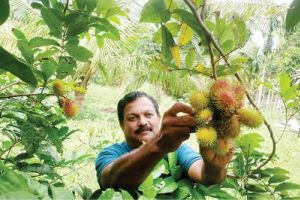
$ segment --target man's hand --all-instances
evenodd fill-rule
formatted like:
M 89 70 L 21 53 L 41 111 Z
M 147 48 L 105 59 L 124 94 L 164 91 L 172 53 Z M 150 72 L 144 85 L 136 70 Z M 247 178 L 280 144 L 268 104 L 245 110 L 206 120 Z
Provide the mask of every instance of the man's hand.
M 183 141 L 189 139 L 190 135 L 195 129 L 196 125 L 196 121 L 194 117 L 195 112 L 193 111 L 192 107 L 182 103 L 175 103 L 170 109 L 165 112 L 163 116 L 158 143 L 158 147 L 160 148 L 162 152 L 166 153 L 174 151 L 178 148 Z
M 213 167 L 218 168 L 222 168 L 226 167 L 226 166 L 231 160 L 233 156 L 234 149 L 233 148 L 226 154 L 222 156 L 216 154 L 212 149 L 204 147 L 200 147 L 200 152 L 203 158 L 205 164 L 210 166 Z
M 234 149 L 233 148 L 226 154 L 221 156 L 215 153 L 212 149 L 203 147 L 200 147 L 200 152 L 203 158 L 203 164 L 201 172 L 201 177 L 200 181 L 204 184 L 212 184 L 219 183 L 224 181 L 226 177 L 226 169 L 227 165 L 231 160 L 233 156 Z

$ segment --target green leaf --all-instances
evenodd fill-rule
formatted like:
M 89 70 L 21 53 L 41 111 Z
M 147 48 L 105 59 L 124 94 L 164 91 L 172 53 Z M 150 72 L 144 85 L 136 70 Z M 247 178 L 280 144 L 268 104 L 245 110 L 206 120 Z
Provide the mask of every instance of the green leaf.
M 300 189 L 300 185 L 298 184 L 287 182 L 283 182 L 285 183 L 282 183 L 276 186 L 274 191 L 283 191 L 287 190 Z
M 97 2 L 99 1 L 96 0 L 86 0 L 86 4 L 87 10 L 88 12 L 92 12 L 97 6 Z
M 168 162 L 166 160 L 162 159 L 161 161 L 160 159 L 160 162 L 156 164 L 156 165 L 152 171 L 152 173 L 151 173 L 153 177 L 153 179 L 155 179 L 159 177 L 163 174 L 168 174 L 169 172 Z
M 186 54 L 185 61 L 185 67 L 188 68 L 192 66 L 194 62 L 196 55 L 195 51 L 194 49 L 190 49 L 188 53 Z
M 29 45 L 32 49 L 35 48 L 43 46 L 49 46 L 53 45 L 55 46 L 59 46 L 59 43 L 55 40 L 51 39 L 47 39 L 40 37 L 36 37 L 32 38 L 29 42 Z
M 0 13 L 0 25 L 1 25 L 6 21 L 9 16 L 10 12 L 9 0 L 1 0 Z
M 189 196 L 191 193 L 193 189 L 193 182 L 191 180 L 187 179 L 183 179 L 178 182 L 178 188 L 174 191 L 172 197 L 173 195 L 174 199 L 183 199 Z
M 286 17 L 286 30 L 288 31 L 292 31 L 297 24 L 299 23 L 300 19 L 300 1 L 298 0 L 294 0 L 291 4 L 288 10 Z
M 266 193 L 259 193 L 255 192 L 253 193 L 249 192 L 247 198 L 247 199 L 264 200 L 274 200 L 274 199 L 270 194 Z
M 259 192 L 266 192 L 266 190 L 262 185 L 256 184 L 250 184 L 246 186 L 246 190 L 248 191 Z
M 279 80 L 280 92 L 282 96 L 284 96 L 285 92 L 289 90 L 291 84 L 291 80 L 292 81 L 290 77 L 287 73 L 283 72 L 282 71 L 279 75 Z
M 246 57 L 238 57 L 236 58 L 231 61 L 231 65 L 233 66 L 236 65 L 240 65 L 244 64 L 248 62 L 248 58 Z
M 72 38 L 70 37 L 76 36 L 88 30 L 89 28 L 89 20 L 87 16 L 81 15 L 78 13 L 72 13 L 68 16 L 67 17 L 67 24 L 68 28 L 67 33 L 67 39 Z
M 54 55 L 59 52 L 59 49 L 55 47 L 51 47 L 51 48 L 44 51 L 40 53 L 39 53 L 35 56 L 35 60 L 34 60 L 35 62 L 38 61 L 46 59 L 49 59 Z
M 176 190 L 178 186 L 178 185 L 173 178 L 174 177 L 168 177 L 164 179 L 163 180 L 161 183 L 163 185 L 161 189 L 159 191 L 158 189 L 158 194 L 170 193 Z
M 178 43 L 178 45 L 184 45 L 188 43 L 192 38 L 193 36 L 193 32 L 191 28 L 185 23 L 184 22 L 181 26 L 181 32 L 179 36 Z
M 149 0 L 144 6 L 141 12 L 141 16 L 140 21 L 143 22 L 161 23 L 166 22 L 170 19 L 170 14 L 166 6 L 165 1 L 161 0 Z
M 67 52 L 75 59 L 79 61 L 86 62 L 93 56 L 92 52 L 90 51 L 86 48 L 81 46 L 73 45 L 66 45 L 65 47 Z
M 34 55 L 32 50 L 31 47 L 30 47 L 28 42 L 23 40 L 18 40 L 17 44 L 20 51 L 25 60 L 30 64 L 33 64 L 34 59 Z
M 175 167 L 177 163 L 177 156 L 176 152 L 172 152 L 168 154 L 168 158 L 169 168 Z
M 97 35 L 96 38 L 98 48 L 102 48 L 104 45 L 104 40 L 103 36 L 99 35 Z
M 125 200 L 133 200 L 133 198 L 127 191 L 123 190 L 121 190 L 122 199 Z
M 49 60 L 44 60 L 41 65 L 41 70 L 44 74 L 45 76 L 45 80 L 48 80 L 56 71 L 57 66 L 52 62 Z
M 261 136 L 257 133 L 248 133 L 250 134 L 245 134 L 240 137 L 237 142 L 238 146 L 242 149 L 244 153 L 250 153 L 257 148 L 259 148 L 261 147 L 261 143 L 263 140 L 262 136 Z
M 234 47 L 234 45 L 235 45 L 233 40 L 229 39 L 230 40 L 227 40 L 221 44 L 221 46 L 225 54 L 229 53 Z
M 234 24 L 231 31 L 232 31 L 236 46 L 240 46 L 244 44 L 249 38 L 250 34 L 250 31 L 248 30 L 244 20 L 243 19 L 235 18 L 233 21 Z
M 0 68 L 10 72 L 25 82 L 31 84 L 32 86 L 36 86 L 37 85 L 37 81 L 32 71 L 31 67 L 27 64 L 22 62 L 15 57 L 15 56 L 11 54 L 1 47 L 0 48 Z
M 171 167 L 170 169 L 172 177 L 176 180 L 176 181 L 180 179 L 182 174 L 182 168 L 181 167 L 177 165 L 178 166 Z
M 32 8 L 41 10 L 42 9 L 45 7 L 40 3 L 38 2 L 32 2 L 31 5 Z
M 265 174 L 272 175 L 285 175 L 289 173 L 288 171 L 282 168 L 278 167 L 273 167 L 275 168 L 267 168 L 263 170 L 264 175 Z
M 107 189 L 102 193 L 98 199 L 101 200 L 113 199 L 112 198 L 115 192 L 113 189 L 109 188 L 110 189 Z
M 26 37 L 23 32 L 18 29 L 14 28 L 13 27 L 12 31 L 16 38 L 20 40 L 24 40 L 27 41 Z
M 236 179 L 229 177 L 228 176 L 222 184 L 223 187 L 227 188 L 238 189 L 238 183 Z
M 50 9 L 42 8 L 41 10 L 41 14 L 45 22 L 50 30 L 50 34 L 54 36 L 59 38 L 61 37 L 62 25 L 62 21 L 61 21 L 59 16 L 56 13 L 54 9 L 48 8 Z
M 50 139 L 52 143 L 56 148 L 57 152 L 62 153 L 63 153 L 63 149 L 62 140 L 60 139 L 59 130 L 58 130 L 55 128 L 49 128 L 51 129 L 47 130 L 47 134 L 49 139 Z
M 118 7 L 118 4 L 114 1 L 116 0 L 109 0 L 111 1 L 103 0 L 98 0 L 97 9 L 96 11 L 97 15 L 105 14 L 110 10 L 114 9 L 114 8 Z
M 25 199 L 36 199 L 39 197 L 29 192 L 23 191 L 12 191 L 14 192 L 9 192 L 2 194 L 0 192 L 0 199 L 3 200 L 1 199 L 9 200 L 9 199 L 13 200 L 20 199 L 20 200 Z
M 171 59 L 172 61 L 172 56 L 171 49 L 174 45 L 175 47 L 175 43 L 171 33 L 170 32 L 164 25 L 161 26 L 162 40 L 162 45 L 161 50 L 163 55 L 166 59 L 170 61 Z
M 176 22 L 169 22 L 171 23 L 166 23 L 165 25 L 173 36 L 175 37 L 180 30 L 180 25 Z M 153 35 L 152 41 L 156 43 L 161 43 L 162 41 L 161 26 Z
M 198 24 L 196 19 L 194 15 L 191 13 L 185 10 L 181 9 L 177 9 L 173 11 L 174 14 L 179 16 L 182 20 L 184 22 L 190 27 L 199 35 L 201 39 L 204 39 L 204 33 Z
M 52 192 L 52 198 L 53 200 L 66 199 L 75 199 L 72 193 L 64 188 L 62 187 L 56 187 L 52 185 L 51 184 L 50 188 Z
M 282 174 L 278 175 L 273 175 L 268 181 L 269 184 L 282 182 L 288 179 L 289 179 L 289 177 L 285 175 L 280 175 Z
M 191 195 L 192 195 L 192 199 L 203 200 L 205 200 L 204 194 L 203 196 L 202 194 L 200 191 L 196 190 L 192 190 Z
M 138 190 L 142 192 L 143 192 L 143 196 L 144 196 L 149 199 L 150 199 L 154 198 L 157 194 L 157 191 L 155 187 L 154 188 L 153 178 L 152 174 L 150 174 L 143 183 L 139 186 Z
M 33 189 L 30 188 L 28 184 L 26 179 L 20 174 L 13 171 L 8 168 L 1 162 L 0 163 L 0 168 L 3 172 L 0 176 L 0 194 L 6 194 L 6 195 L 11 197 L 12 194 L 8 194 L 8 193 L 13 192 L 20 191 L 18 192 L 23 192 L 27 194 L 31 194 L 32 195 L 36 193 Z
M 139 187 L 138 190 L 142 191 L 142 192 L 148 188 L 152 186 L 153 186 L 153 178 L 152 174 L 149 174 L 148 176 L 144 181 Z
M 235 199 L 237 198 L 235 198 L 227 192 L 221 189 L 219 185 L 213 185 L 209 187 L 209 192 L 206 194 L 208 195 L 215 198 L 220 199 L 226 199 L 230 200 Z
M 120 34 L 118 29 L 110 23 L 107 19 L 101 18 L 100 18 L 97 20 L 103 24 L 101 25 L 97 25 L 95 26 L 96 30 L 100 32 L 102 31 L 106 32 L 105 35 L 107 37 L 114 40 L 119 40 L 120 38 Z
M 75 69 L 77 65 L 75 60 L 71 57 L 67 57 L 69 56 L 65 57 L 59 57 L 59 59 L 57 71 L 57 78 L 62 79 L 67 76 L 70 75 L 72 75 L 75 71 Z
M 233 164 L 234 168 L 233 171 L 234 169 L 234 174 L 240 177 L 243 177 L 244 176 L 246 172 L 245 171 L 245 164 L 243 156 L 240 154 L 238 154 L 233 161 L 234 161 Z
M 49 0 L 41 0 L 41 1 L 45 7 L 49 7 L 50 5 Z

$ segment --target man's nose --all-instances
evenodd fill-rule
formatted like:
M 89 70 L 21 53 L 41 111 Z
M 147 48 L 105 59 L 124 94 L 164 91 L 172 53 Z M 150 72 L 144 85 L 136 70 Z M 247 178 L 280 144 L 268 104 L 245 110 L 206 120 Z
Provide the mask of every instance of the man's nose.
M 147 125 L 147 121 L 145 117 L 141 116 L 139 120 L 139 124 L 137 125 L 142 126 L 146 126 Z

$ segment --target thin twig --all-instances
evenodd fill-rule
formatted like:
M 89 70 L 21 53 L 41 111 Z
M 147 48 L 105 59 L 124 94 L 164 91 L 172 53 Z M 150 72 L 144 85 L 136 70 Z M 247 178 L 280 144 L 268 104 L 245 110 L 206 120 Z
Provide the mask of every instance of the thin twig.
M 40 93 L 31 93 L 27 94 L 17 94 L 6 96 L 0 96 L 0 99 L 6 99 L 18 97 L 26 97 L 40 95 Z M 47 94 L 44 95 L 48 96 L 55 96 L 55 95 L 54 93 L 51 93 Z
M 233 49 L 229 52 L 225 54 L 226 58 L 228 56 L 235 51 L 241 48 L 239 45 L 238 47 L 237 47 Z M 221 56 L 220 58 L 216 59 L 214 63 L 215 64 L 219 62 L 219 61 L 223 59 Z
M 15 141 L 9 148 L 2 152 L 1 151 L 0 157 L 2 157 L 6 152 L 10 152 L 12 148 L 20 142 L 21 141 Z M 7 159 L 7 158 L 6 157 L 6 159 Z
M 13 82 L 7 85 L 0 89 L 0 91 L 6 90 L 8 88 L 15 85 L 19 84 L 21 81 L 15 81 L 17 82 Z
M 208 46 L 210 57 L 211 62 L 212 70 L 213 75 L 212 76 L 215 81 L 217 78 L 216 67 L 214 59 L 214 54 L 212 49 L 211 42 L 209 42 Z
M 174 71 L 187 71 L 192 73 L 203 74 L 201 75 L 207 76 L 211 78 L 214 78 L 210 75 L 196 70 L 185 68 L 168 68 L 168 71 L 171 71 L 169 72 Z
M 64 8 L 63 14 L 65 14 L 68 9 L 69 1 L 70 0 L 67 0 L 66 4 Z
M 191 10 L 194 15 L 196 18 L 199 25 L 203 30 L 206 37 L 209 37 L 214 46 L 218 51 L 222 57 L 228 67 L 230 68 L 231 66 L 226 57 L 226 56 L 223 51 L 219 44 L 202 20 L 198 14 L 196 9 L 193 5 L 190 0 L 184 0 L 185 2 Z M 269 131 L 272 142 L 272 151 L 267 160 L 264 162 L 254 170 L 253 171 L 252 173 L 260 169 L 268 163 L 272 158 L 275 154 L 276 150 L 276 142 L 274 136 L 274 134 L 271 127 L 265 118 L 264 119 L 264 123 L 268 130 Z M 245 91 L 247 98 L 252 106 L 259 112 L 260 112 L 259 108 L 256 105 L 250 96 L 248 92 L 249 91 Z M 245 85 L 242 80 L 238 73 L 236 73 L 234 74 L 238 81 L 243 85 Z

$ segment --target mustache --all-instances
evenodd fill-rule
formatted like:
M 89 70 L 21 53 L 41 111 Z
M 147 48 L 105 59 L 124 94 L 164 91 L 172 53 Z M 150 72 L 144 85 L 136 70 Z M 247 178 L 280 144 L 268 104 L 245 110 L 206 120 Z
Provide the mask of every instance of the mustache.
M 134 131 L 136 132 L 134 133 L 138 134 L 145 131 L 152 131 L 152 128 L 148 126 L 143 126 L 141 127 L 140 127 Z

